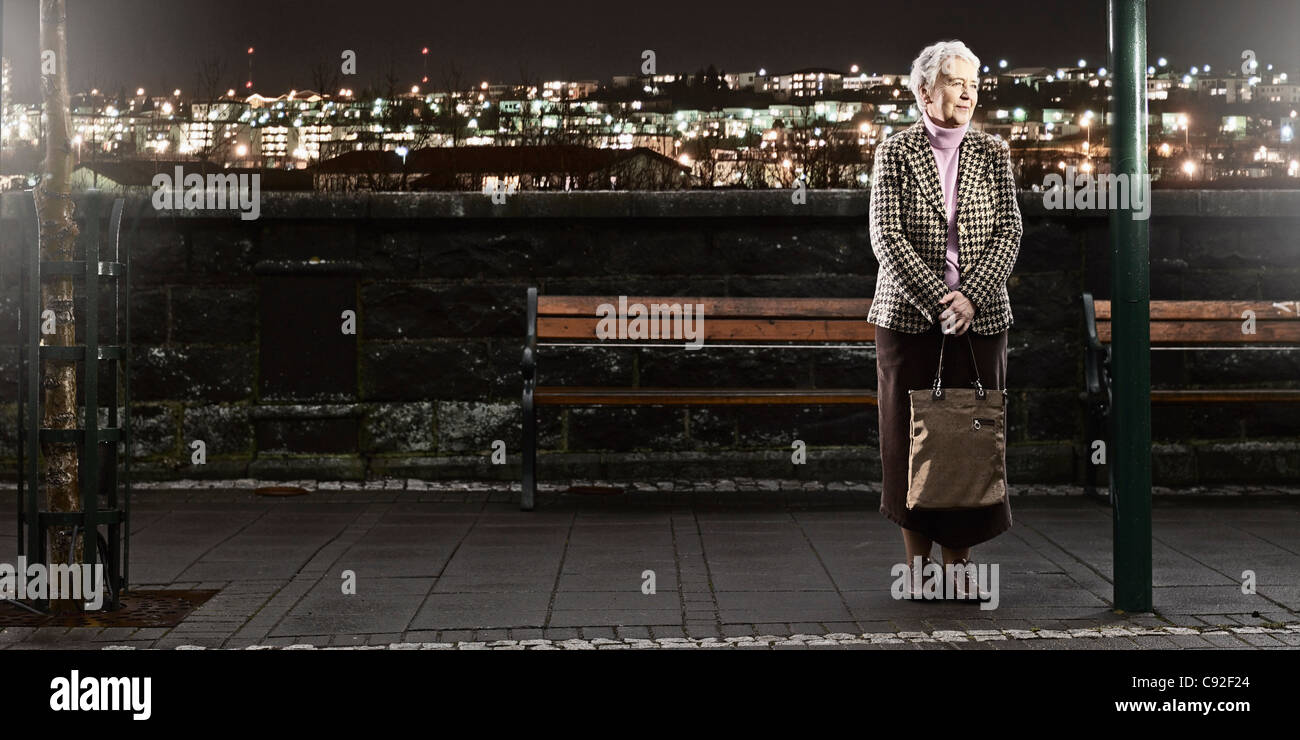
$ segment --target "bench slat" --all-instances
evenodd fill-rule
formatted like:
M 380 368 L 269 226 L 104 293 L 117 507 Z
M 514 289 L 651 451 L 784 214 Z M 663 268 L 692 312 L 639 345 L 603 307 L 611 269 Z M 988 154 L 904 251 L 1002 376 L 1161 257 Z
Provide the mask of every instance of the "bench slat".
M 876 405 L 876 392 L 871 389 L 792 389 L 744 388 L 718 389 L 696 388 L 641 388 L 540 386 L 535 389 L 534 400 L 539 405 L 769 405 L 778 404 L 801 405 L 828 404 L 851 404 Z
M 1229 390 L 1202 390 L 1158 389 L 1151 392 L 1152 401 L 1160 403 L 1211 403 L 1300 402 L 1300 389 L 1251 389 Z
M 708 341 L 753 340 L 792 341 L 851 341 L 874 342 L 874 325 L 862 320 L 774 320 L 752 319 L 709 319 L 704 320 L 704 339 Z M 572 317 L 544 317 L 537 320 L 537 335 L 539 339 L 596 339 L 596 329 L 600 319 Z M 658 341 L 686 341 L 676 338 L 659 336 Z M 652 340 L 617 340 L 632 343 Z
M 850 318 L 865 319 L 872 303 L 871 298 L 765 298 L 743 297 L 734 298 L 664 297 L 628 296 L 627 304 L 640 303 L 647 306 L 653 303 L 666 304 L 703 304 L 706 318 Z M 538 297 L 538 316 L 561 316 L 594 317 L 600 304 L 618 305 L 618 296 L 567 296 L 546 295 Z
M 1226 321 L 1153 321 L 1150 326 L 1150 339 L 1152 344 L 1254 344 L 1274 342 L 1281 343 L 1300 343 L 1300 321 L 1283 321 L 1257 320 L 1254 334 L 1242 334 L 1242 320 L 1238 318 Z M 1097 331 L 1099 340 L 1104 343 L 1110 342 L 1112 337 L 1112 323 L 1108 321 L 1097 321 Z
M 1150 302 L 1150 316 L 1152 320 L 1243 320 L 1243 313 L 1247 310 L 1254 311 L 1257 319 L 1300 319 L 1300 303 L 1295 300 L 1271 302 L 1267 301 L 1170 301 L 1156 300 Z M 1094 305 L 1097 320 L 1111 320 L 1111 300 L 1095 300 Z

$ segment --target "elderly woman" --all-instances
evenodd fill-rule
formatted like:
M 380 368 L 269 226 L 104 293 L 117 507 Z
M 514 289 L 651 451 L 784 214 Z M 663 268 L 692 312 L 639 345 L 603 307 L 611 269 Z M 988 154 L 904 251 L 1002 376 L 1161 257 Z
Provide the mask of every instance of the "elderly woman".
M 876 327 L 880 456 L 883 470 L 881 513 L 901 527 L 909 569 L 919 561 L 929 565 L 933 542 L 940 543 L 944 564 L 970 565 L 970 548 L 1007 530 L 1012 525 L 1009 501 L 978 509 L 940 510 L 908 509 L 910 426 L 909 390 L 931 388 L 938 361 L 942 332 L 970 341 L 980 378 L 986 387 L 1005 389 L 1008 331 L 1012 318 L 1005 284 L 1018 254 L 1022 225 L 1006 141 L 970 128 L 979 90 L 979 59 L 961 41 L 944 41 L 925 48 L 912 64 L 910 82 L 921 120 L 882 143 L 876 150 L 870 204 L 870 237 L 879 265 L 875 294 L 868 318 Z M 974 379 L 968 349 L 955 346 L 943 369 L 945 387 L 970 387 Z M 954 588 L 959 599 L 981 598 L 974 582 L 959 578 Z

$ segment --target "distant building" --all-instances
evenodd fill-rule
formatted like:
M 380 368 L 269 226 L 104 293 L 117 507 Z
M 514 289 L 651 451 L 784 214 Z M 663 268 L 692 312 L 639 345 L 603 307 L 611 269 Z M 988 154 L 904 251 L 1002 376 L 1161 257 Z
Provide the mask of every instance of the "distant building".
M 42 106 L 38 104 L 31 104 L 11 103 L 4 116 L 4 125 L 7 130 L 7 146 L 12 148 L 20 144 L 29 145 L 36 148 L 39 144 L 42 121 Z
M 759 79 L 756 83 L 755 91 L 773 93 L 780 97 L 815 97 L 838 92 L 843 88 L 842 82 L 845 75 L 842 71 L 826 68 L 808 68 Z
M 11 95 L 11 72 L 10 63 L 7 58 L 0 58 L 0 118 L 3 118 L 3 130 L 0 130 L 0 146 L 9 146 L 10 116 L 9 110 Z
M 563 99 L 574 100 L 588 97 L 599 89 L 600 85 L 599 80 L 583 80 L 569 81 L 557 80 L 542 83 L 541 96 L 545 98 L 554 97 Z
M 1252 97 L 1252 86 L 1247 77 L 1197 75 L 1193 89 L 1200 95 L 1231 104 L 1249 102 Z
M 1300 84 L 1258 84 L 1255 89 L 1255 94 L 1261 102 L 1292 104 L 1300 103 Z
M 195 103 L 190 106 L 190 121 L 181 124 L 181 139 L 179 146 L 181 154 L 209 152 L 218 152 L 224 149 L 230 149 L 241 143 L 247 143 L 247 137 L 240 136 L 244 114 L 250 109 L 247 103 L 235 100 L 222 100 L 214 102 Z
M 1171 78 L 1148 76 L 1146 79 L 1146 98 L 1149 100 L 1167 100 L 1169 90 L 1174 87 L 1174 82 Z
M 404 160 L 392 151 L 355 151 L 321 162 L 311 170 L 315 189 L 325 191 L 375 190 L 386 191 L 409 189 L 485 192 L 499 187 L 508 192 L 518 190 L 660 190 L 681 189 L 690 186 L 689 167 L 648 149 L 601 149 L 568 145 L 544 145 L 540 146 L 477 146 L 427 148 L 410 152 Z
M 306 191 L 312 189 L 312 177 L 306 170 L 297 170 L 249 168 L 223 168 L 212 163 L 204 163 L 192 160 L 171 160 L 131 159 L 79 164 L 72 174 L 72 187 L 74 191 L 95 188 L 109 193 L 120 194 L 132 189 L 152 189 L 155 175 L 160 174 L 172 175 L 178 166 L 187 174 L 212 174 L 229 175 L 252 174 L 259 175 L 259 188 L 263 191 Z
M 724 79 L 729 89 L 736 90 L 753 90 L 758 76 L 756 72 L 746 72 L 742 73 L 725 73 Z
M 1036 91 L 1041 84 L 1056 80 L 1055 70 L 1044 67 L 1021 67 L 997 72 L 998 84 L 1015 85 L 1022 85 Z
M 865 90 L 880 86 L 891 87 L 900 83 L 905 86 L 909 75 L 905 74 L 874 74 L 860 73 L 856 75 L 848 75 L 841 78 L 841 88 L 848 91 Z

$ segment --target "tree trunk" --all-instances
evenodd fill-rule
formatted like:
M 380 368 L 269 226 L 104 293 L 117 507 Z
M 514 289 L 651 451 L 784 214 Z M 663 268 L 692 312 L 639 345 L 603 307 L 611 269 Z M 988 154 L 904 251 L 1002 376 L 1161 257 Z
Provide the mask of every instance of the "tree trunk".
M 43 68 L 41 80 L 44 109 L 47 117 L 45 168 L 34 194 L 40 226 L 40 260 L 47 261 L 74 260 L 78 229 L 74 220 L 74 205 L 69 191 L 74 158 L 71 144 L 66 43 L 66 0 L 40 0 L 40 36 Z M 56 512 L 80 511 L 77 444 L 43 444 L 44 476 L 48 510 Z M 43 426 L 54 429 L 74 429 L 78 427 L 76 373 L 76 361 L 45 360 L 43 370 L 44 411 Z M 74 280 L 66 276 L 42 282 L 42 309 L 54 311 L 55 333 L 42 335 L 42 345 L 71 346 L 76 342 L 73 316 Z M 72 538 L 71 527 L 50 527 L 50 565 L 82 561 L 81 537 Z M 53 612 L 79 611 L 81 605 L 74 599 L 50 599 Z M 53 51 L 54 73 L 44 66 Z

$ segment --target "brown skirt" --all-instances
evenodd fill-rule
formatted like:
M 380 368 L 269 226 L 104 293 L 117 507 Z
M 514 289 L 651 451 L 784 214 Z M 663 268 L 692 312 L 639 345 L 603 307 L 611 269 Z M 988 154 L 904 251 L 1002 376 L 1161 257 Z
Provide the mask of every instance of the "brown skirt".
M 952 511 L 907 509 L 911 417 L 908 391 L 931 388 L 936 370 L 941 336 L 940 326 L 937 321 L 927 332 L 913 334 L 875 326 L 878 385 L 879 441 L 883 475 L 880 513 L 901 527 L 918 532 L 941 545 L 953 549 L 961 549 L 989 540 L 1008 529 L 1012 522 L 1009 499 L 984 508 Z M 942 381 L 945 387 L 972 387 L 974 378 L 966 336 L 970 337 L 982 384 L 987 388 L 1005 389 L 1008 337 L 1006 330 L 994 335 L 981 335 L 969 330 L 961 337 L 949 337 L 945 347 Z

